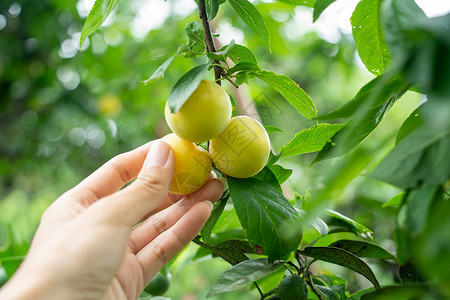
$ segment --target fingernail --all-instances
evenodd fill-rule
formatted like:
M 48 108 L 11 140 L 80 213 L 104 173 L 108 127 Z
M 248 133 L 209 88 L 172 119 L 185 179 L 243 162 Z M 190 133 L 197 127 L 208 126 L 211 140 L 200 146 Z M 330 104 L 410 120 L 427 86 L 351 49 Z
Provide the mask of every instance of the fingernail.
M 209 201 L 204 201 L 208 204 L 209 204 L 211 211 L 213 208 L 213 203 Z
M 148 162 L 148 167 L 159 166 L 164 166 L 167 162 L 170 151 L 170 147 L 164 142 L 160 140 L 156 140 L 151 146 L 148 156 L 149 161 Z

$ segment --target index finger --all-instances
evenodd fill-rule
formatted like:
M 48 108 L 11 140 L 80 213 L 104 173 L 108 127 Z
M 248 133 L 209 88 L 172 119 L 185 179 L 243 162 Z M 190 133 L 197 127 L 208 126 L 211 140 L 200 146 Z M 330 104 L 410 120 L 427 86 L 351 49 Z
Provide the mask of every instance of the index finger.
M 118 155 L 111 159 L 77 185 L 73 190 L 82 189 L 87 189 L 93 193 L 96 197 L 98 199 L 102 198 L 116 192 L 120 189 L 127 183 L 133 179 L 136 178 L 141 169 L 151 145 L 153 142 L 149 142 L 131 151 Z

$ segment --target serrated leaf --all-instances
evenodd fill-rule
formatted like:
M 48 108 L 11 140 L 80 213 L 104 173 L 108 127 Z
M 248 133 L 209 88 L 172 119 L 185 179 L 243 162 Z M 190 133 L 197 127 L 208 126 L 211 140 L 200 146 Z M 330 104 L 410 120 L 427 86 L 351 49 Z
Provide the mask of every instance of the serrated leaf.
M 204 41 L 204 31 L 200 21 L 192 21 L 185 26 L 185 32 L 188 38 L 188 40 L 186 43 L 179 47 L 179 53 L 185 57 L 195 57 L 201 55 L 206 54 L 206 45 Z
M 331 286 L 330 287 L 319 285 L 315 285 L 315 287 L 319 292 L 330 300 L 346 300 L 347 298 L 345 292 L 345 285 L 341 285 Z
M 416 187 L 422 183 L 429 185 L 444 184 L 450 177 L 450 157 L 447 150 L 450 149 L 450 130 L 443 128 L 440 131 L 436 130 L 432 130 L 424 123 L 399 142 L 395 147 L 381 162 L 370 176 L 374 178 L 402 188 L 411 188 Z
M 208 52 L 207 55 L 210 59 L 221 61 L 225 63 L 231 49 L 235 46 L 235 42 L 233 39 L 229 44 L 223 47 L 218 51 L 214 52 Z
M 287 76 L 277 74 L 271 71 L 262 70 L 253 74 L 262 80 L 270 86 L 281 94 L 292 106 L 298 110 L 301 114 L 310 119 L 316 117 L 317 112 L 315 104 L 299 85 Z
M 168 59 L 160 66 L 158 68 L 147 80 L 143 81 L 144 84 L 147 84 L 160 79 L 164 78 L 164 74 L 169 65 L 171 64 L 174 59 L 178 56 L 178 51 L 177 53 Z
M 229 292 L 239 289 L 255 281 L 265 277 L 277 271 L 283 264 L 283 262 L 276 262 L 272 264 L 268 263 L 267 258 L 261 258 L 257 259 L 247 260 L 236 265 L 223 273 L 213 285 L 208 293 L 207 297 Z
M 201 231 L 201 235 L 203 240 L 208 243 L 210 239 L 212 231 L 213 231 L 214 227 L 219 219 L 224 210 L 224 209 L 229 198 L 229 193 L 225 193 L 221 198 L 214 206 L 210 216 L 207 221 L 203 227 Z
M 317 20 L 326 8 L 334 2 L 337 0 L 316 0 L 314 4 L 313 18 L 313 22 L 317 21 Z
M 220 257 L 232 265 L 235 265 L 243 261 L 248 260 L 247 256 L 237 249 L 226 247 L 221 247 L 208 244 L 200 241 L 199 236 L 195 237 L 197 238 L 194 238 L 193 242 L 210 251 L 216 256 Z
M 373 243 L 363 241 L 349 240 L 340 240 L 330 244 L 328 247 L 332 247 L 339 248 L 343 249 L 359 257 L 369 258 L 390 259 L 395 259 L 395 257 L 387 251 L 381 247 Z
M 189 97 L 198 87 L 203 77 L 210 65 L 209 63 L 195 67 L 182 76 L 177 82 L 172 90 L 168 100 L 170 109 L 172 113 L 177 113 L 181 107 Z
M 228 0 L 230 4 L 239 17 L 243 20 L 246 25 L 254 32 L 263 39 L 270 49 L 270 39 L 269 32 L 263 18 L 257 9 L 247 0 Z
M 280 259 L 286 258 L 292 251 L 296 249 L 301 239 L 301 229 L 290 222 L 295 223 L 299 215 L 282 193 L 270 184 L 254 178 L 238 179 L 229 177 L 228 180 L 230 192 L 236 212 L 245 231 L 248 239 L 251 245 L 258 245 L 262 246 L 263 254 L 267 254 L 270 262 Z M 293 225 L 288 227 L 293 231 L 285 230 L 287 225 Z
M 317 260 L 322 260 L 331 263 L 335 264 L 340 265 L 346 268 L 354 271 L 362 275 L 372 283 L 376 289 L 381 288 L 373 272 L 367 264 L 356 256 L 349 252 L 345 250 L 339 248 L 327 247 L 307 247 L 303 250 L 297 250 L 297 252 L 303 255 L 307 256 L 312 257 Z
M 389 200 L 382 205 L 382 208 L 394 206 L 398 206 L 402 203 L 404 198 L 405 198 L 406 192 L 404 191 L 395 195 Z
M 378 76 L 384 72 L 391 60 L 391 56 L 388 50 L 380 22 L 380 10 L 381 0 L 362 0 L 357 5 L 351 17 L 352 31 L 359 55 L 362 61 L 370 72 L 375 75 Z
M 117 5 L 121 0 L 96 0 L 85 22 L 81 33 L 80 40 L 80 48 L 82 47 L 87 37 L 96 31 L 106 19 L 112 11 Z
M 283 167 L 279 165 L 273 165 L 269 166 L 270 169 L 276 177 L 279 183 L 280 184 L 284 183 L 290 176 L 293 172 L 293 170 L 291 169 L 286 169 Z
M 371 292 L 369 292 L 361 296 L 360 300 L 382 300 L 393 299 L 391 300 L 398 299 L 410 299 L 414 298 L 417 299 L 421 299 L 420 297 L 426 294 L 429 289 L 425 286 L 415 285 L 413 286 L 386 286 L 381 289 Z
M 286 145 L 281 148 L 282 157 L 291 156 L 318 151 L 319 151 L 324 147 L 326 143 L 330 141 L 333 136 L 345 125 L 341 124 L 328 124 L 324 123 L 315 125 L 309 128 L 296 133 L 295 137 L 289 141 Z
M 257 61 L 255 56 L 254 55 L 251 50 L 244 46 L 237 44 L 235 44 L 232 49 L 229 50 L 228 57 L 236 64 L 242 62 L 248 62 L 253 63 L 257 65 Z
M 332 218 L 328 223 L 330 225 L 336 225 L 344 227 L 350 230 L 358 236 L 372 240 L 373 238 L 373 231 L 372 231 L 363 225 L 348 217 L 336 211 L 330 209 L 329 208 L 328 213 Z

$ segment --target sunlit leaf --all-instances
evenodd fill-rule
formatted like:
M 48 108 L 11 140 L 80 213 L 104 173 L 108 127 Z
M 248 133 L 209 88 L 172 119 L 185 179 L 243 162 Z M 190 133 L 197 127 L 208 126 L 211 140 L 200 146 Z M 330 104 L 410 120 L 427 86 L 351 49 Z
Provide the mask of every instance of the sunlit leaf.
M 106 19 L 121 0 L 96 0 L 85 22 L 81 33 L 80 40 L 80 48 L 82 47 L 87 37 L 94 33 Z
M 330 5 L 336 1 L 337 0 L 316 0 L 314 4 L 313 18 L 313 22 L 317 21 L 317 20 L 326 8 Z
M 331 140 L 331 137 L 335 135 L 335 133 L 343 127 L 343 124 L 328 124 L 324 123 L 322 124 L 318 124 L 311 127 L 303 130 L 297 133 L 294 138 L 289 141 L 286 145 L 281 148 L 282 157 L 291 156 L 318 151 L 319 151 L 323 148 L 325 144 Z
M 228 54 L 228 57 L 236 64 L 240 62 L 248 62 L 253 63 L 257 65 L 257 61 L 255 56 L 254 55 L 251 50 L 244 46 L 243 45 L 235 44 L 230 50 Z
M 276 177 L 279 183 L 281 184 L 285 182 L 290 176 L 293 172 L 293 170 L 291 169 L 287 169 L 283 167 L 280 165 L 273 165 L 269 166 L 270 169 Z
M 160 79 L 164 78 L 164 74 L 166 70 L 172 62 L 178 55 L 178 51 L 177 53 L 168 59 L 160 66 L 158 68 L 148 79 L 143 82 L 145 84 L 147 84 L 157 80 Z
M 258 72 L 254 73 L 255 75 L 281 94 L 288 102 L 302 114 L 306 117 L 310 119 L 316 117 L 316 107 L 314 103 L 301 87 L 286 75 L 280 75 L 270 71 L 265 71 L 263 70 Z
M 356 44 L 359 55 L 367 68 L 370 72 L 377 76 L 383 73 L 387 66 L 390 64 L 391 58 L 390 54 L 387 48 L 382 27 L 380 23 L 380 10 L 381 0 L 362 0 L 357 5 L 352 15 L 351 20 L 353 36 Z
M 228 0 L 230 4 L 234 10 L 237 14 L 251 30 L 261 37 L 270 49 L 270 39 L 269 32 L 263 18 L 259 12 L 252 3 L 247 0 Z

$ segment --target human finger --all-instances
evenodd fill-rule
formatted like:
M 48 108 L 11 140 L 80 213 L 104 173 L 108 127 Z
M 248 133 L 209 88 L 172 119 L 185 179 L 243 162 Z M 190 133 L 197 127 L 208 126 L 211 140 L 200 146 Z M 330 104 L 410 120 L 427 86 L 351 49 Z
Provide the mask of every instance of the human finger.
M 205 184 L 201 189 L 184 198 L 179 202 L 156 214 L 150 217 L 131 232 L 129 244 L 134 253 L 138 252 L 145 246 L 158 236 L 170 228 L 188 211 L 196 204 L 203 201 L 209 201 L 213 203 L 220 199 L 223 192 L 223 185 L 218 179 L 212 179 Z
M 156 140 L 152 144 L 145 160 L 136 180 L 124 189 L 121 190 L 96 202 L 86 211 L 87 217 L 97 219 L 98 222 L 105 222 L 115 224 L 128 226 L 130 227 L 136 224 L 145 216 L 154 209 L 160 205 L 167 195 L 171 180 L 172 180 L 174 164 L 174 153 L 170 146 L 161 140 Z
M 144 278 L 144 282 L 149 282 L 152 277 L 171 259 L 176 255 L 198 234 L 210 215 L 212 208 L 212 204 L 208 200 L 197 204 L 193 207 L 174 225 L 147 245 L 135 255 L 141 264 Z

